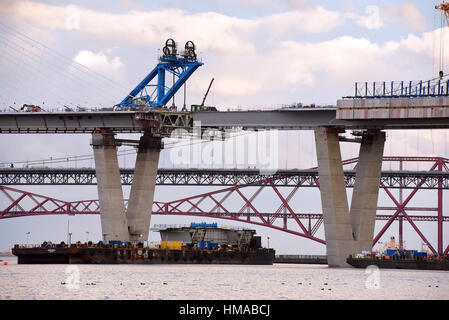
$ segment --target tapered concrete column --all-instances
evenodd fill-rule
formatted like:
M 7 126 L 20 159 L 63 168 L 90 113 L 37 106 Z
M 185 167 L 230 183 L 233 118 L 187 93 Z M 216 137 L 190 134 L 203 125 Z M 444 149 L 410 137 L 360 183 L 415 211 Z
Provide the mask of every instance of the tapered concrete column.
M 317 128 L 315 131 L 315 136 L 321 197 L 328 263 L 329 267 L 350 267 L 346 262 L 347 256 L 353 253 L 353 248 L 354 244 L 345 185 L 338 134 L 337 130 L 333 128 Z
M 146 133 L 140 138 L 134 173 L 126 215 L 128 223 L 128 228 L 131 241 L 137 241 L 142 242 L 148 240 L 153 201 L 157 174 L 160 150 L 162 147 L 161 138 L 151 137 L 150 133 Z
M 118 163 L 116 145 L 113 133 L 107 129 L 100 132 L 92 133 L 92 143 L 94 154 L 98 193 L 100 208 L 100 215 L 103 238 L 105 242 L 112 240 L 129 241 L 123 196 Z
M 355 248 L 357 254 L 363 251 L 367 251 L 371 252 L 374 233 L 375 222 L 381 174 L 384 145 L 385 143 L 385 133 L 375 130 L 365 132 L 362 137 L 358 160 L 355 183 L 353 191 L 350 213 L 353 234 L 357 245 Z

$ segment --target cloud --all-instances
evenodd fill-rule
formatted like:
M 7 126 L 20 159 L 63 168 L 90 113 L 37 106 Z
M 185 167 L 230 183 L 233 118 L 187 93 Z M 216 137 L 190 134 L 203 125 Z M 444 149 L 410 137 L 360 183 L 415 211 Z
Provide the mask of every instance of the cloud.
M 426 29 L 427 25 L 425 17 L 419 11 L 414 4 L 410 3 L 403 3 L 398 5 L 392 4 L 382 5 L 381 10 L 383 16 L 385 20 L 389 23 L 395 23 L 399 22 L 405 24 L 406 27 L 414 31 L 423 31 Z
M 373 30 L 387 26 L 384 17 L 384 7 L 367 6 L 364 15 L 354 12 L 352 7 L 346 6 L 346 11 L 339 12 L 311 4 L 306 1 L 293 1 L 289 3 L 293 9 L 289 11 L 250 18 L 239 18 L 215 12 L 190 13 L 176 8 L 131 10 L 113 13 L 79 7 L 64 7 L 26 1 L 17 1 L 11 15 L 14 20 L 31 22 L 44 28 L 62 29 L 78 34 L 88 35 L 87 41 L 102 41 L 103 46 L 137 48 L 141 45 L 159 47 L 164 40 L 171 36 L 178 41 L 194 40 L 199 52 L 207 57 L 207 68 L 202 68 L 189 83 L 189 90 L 198 96 L 194 99 L 201 99 L 211 78 L 217 78 L 212 89 L 216 94 L 217 101 L 234 104 L 259 104 L 264 100 L 268 105 L 289 93 L 289 101 L 293 95 L 304 93 L 312 95 L 306 88 L 317 88 L 324 82 L 330 85 L 334 95 L 351 87 L 354 81 L 400 79 L 405 79 L 413 72 L 424 72 L 416 67 L 433 58 L 433 33 L 411 34 L 401 40 L 378 42 L 363 37 L 327 35 L 314 41 L 304 41 L 304 35 L 326 34 L 346 23 L 351 22 Z M 118 70 L 124 70 L 124 63 L 133 64 L 126 55 L 114 57 L 109 51 L 92 51 L 89 47 L 75 55 L 75 60 L 97 71 L 116 76 Z M 415 12 L 412 5 L 392 6 L 405 14 Z M 288 103 L 282 100 L 277 103 Z
M 184 41 L 194 39 L 201 44 L 201 50 L 231 53 L 239 52 L 254 53 L 256 49 L 251 40 L 254 34 L 264 32 L 276 37 L 304 32 L 311 33 L 317 33 L 326 32 L 342 24 L 338 12 L 328 10 L 320 6 L 301 6 L 292 11 L 253 18 L 238 18 L 214 12 L 207 12 L 191 14 L 179 9 L 172 8 L 156 10 L 131 10 L 124 13 L 110 13 L 92 10 L 72 5 L 65 7 L 27 1 L 18 1 L 10 12 L 12 17 L 16 21 L 26 21 L 47 28 L 74 30 L 83 32 L 125 44 L 159 44 L 161 40 L 170 37 L 175 37 Z
M 354 12 L 354 6 L 349 2 L 345 0 L 342 4 L 342 16 L 349 21 L 353 21 L 358 25 L 370 30 L 378 30 L 392 24 L 404 24 L 409 29 L 413 31 L 424 31 L 427 27 L 425 18 L 416 7 L 413 3 L 392 4 L 370 5 L 366 6 L 364 15 Z
M 105 53 L 101 52 L 95 53 L 91 51 L 87 50 L 80 50 L 73 60 L 87 67 L 97 71 L 106 71 L 110 70 L 110 71 L 114 72 L 122 68 L 123 65 L 119 57 L 108 58 Z
M 370 5 L 365 8 L 365 15 L 361 15 L 354 11 L 354 6 L 348 2 L 343 2 L 343 8 L 342 17 L 346 20 L 355 22 L 357 25 L 370 30 L 380 29 L 386 26 L 385 25 L 381 18 L 380 11 L 379 7 L 375 5 Z
M 80 64 L 110 80 L 115 81 L 120 81 L 123 77 L 125 70 L 125 68 L 119 56 L 110 57 L 113 49 L 106 49 L 105 52 L 101 51 L 95 52 L 88 50 L 81 50 L 73 57 L 73 61 Z M 70 71 L 68 72 L 75 72 L 75 69 Z M 73 65 L 68 68 L 73 68 Z
M 260 95 L 272 97 L 278 93 L 282 100 L 282 93 L 287 94 L 293 93 L 306 95 L 297 97 L 302 100 L 309 96 L 308 89 L 327 88 L 326 92 L 331 92 L 338 97 L 344 95 L 345 91 L 349 90 L 355 81 L 424 80 L 433 76 L 425 65 L 431 65 L 433 54 L 432 46 L 434 34 L 439 34 L 437 30 L 432 32 L 417 35 L 411 34 L 404 38 L 397 41 L 376 42 L 369 39 L 350 36 L 343 36 L 328 40 L 312 42 L 306 42 L 290 40 L 286 41 L 279 41 L 276 45 L 265 51 L 259 51 L 256 56 L 236 55 L 229 59 L 225 59 L 220 63 L 208 67 L 211 74 L 201 74 L 197 75 L 205 88 L 211 75 L 216 75 L 215 92 L 218 99 L 225 101 L 248 101 L 253 100 L 255 106 L 263 100 Z M 336 102 L 320 96 L 322 102 Z M 449 42 L 449 30 L 447 30 L 448 38 Z M 419 69 L 415 66 L 424 66 Z M 271 98 L 273 102 L 277 98 Z
M 339 13 L 335 11 L 331 11 L 319 6 L 315 6 L 276 14 L 256 19 L 258 25 L 262 27 L 268 27 L 268 32 L 277 36 L 281 36 L 290 33 L 325 33 L 343 24 L 344 23 Z
M 409 3 L 406 3 L 401 5 L 400 10 L 400 16 L 408 26 L 415 30 L 421 31 L 425 29 L 426 25 L 424 17 L 423 17 L 419 11 L 414 5 Z
M 122 14 L 116 14 L 103 12 L 72 6 L 67 7 L 50 5 L 28 1 L 20 1 L 15 4 L 14 9 L 10 9 L 11 18 L 16 21 L 26 21 L 45 28 L 72 30 L 78 30 L 97 37 L 126 45 L 159 44 L 162 39 L 173 37 L 186 41 L 194 38 L 199 43 L 203 44 L 201 49 L 231 53 L 244 50 L 249 53 L 253 52 L 254 46 L 248 40 L 248 35 L 255 30 L 256 23 L 249 19 L 241 19 L 212 12 L 189 14 L 182 10 L 176 9 L 163 9 L 156 11 L 142 11 L 132 10 Z
M 367 15 L 368 16 L 361 16 L 356 20 L 357 24 L 368 29 L 381 29 L 384 25 L 385 24 L 381 21 L 380 14 L 380 10 L 378 6 L 374 5 L 370 5 L 368 6 L 367 6 L 365 11 Z
M 445 26 L 443 29 L 439 28 L 429 32 L 425 32 L 420 35 L 410 34 L 405 38 L 399 41 L 400 45 L 409 52 L 426 58 L 430 62 L 438 62 L 440 59 L 440 41 L 442 41 L 443 45 L 449 43 L 449 27 Z M 449 65 L 449 58 L 447 52 L 443 57 L 443 65 Z M 443 38 L 441 40 L 441 33 L 443 34 Z M 436 72 L 434 69 L 433 71 L 435 74 Z

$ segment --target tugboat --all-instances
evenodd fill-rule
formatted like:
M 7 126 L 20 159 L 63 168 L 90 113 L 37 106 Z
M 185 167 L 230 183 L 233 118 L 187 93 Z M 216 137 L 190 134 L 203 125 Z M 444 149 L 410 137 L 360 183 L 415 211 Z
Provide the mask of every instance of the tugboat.
M 449 256 L 445 255 L 441 256 L 437 255 L 432 255 L 422 248 L 421 251 L 415 250 L 411 250 L 399 249 L 396 245 L 394 237 L 391 237 L 388 245 L 380 252 L 363 252 L 354 256 L 350 255 L 346 260 L 348 264 L 356 268 L 365 268 L 371 265 L 374 265 L 380 268 L 391 269 L 407 269 L 430 270 L 449 270 Z

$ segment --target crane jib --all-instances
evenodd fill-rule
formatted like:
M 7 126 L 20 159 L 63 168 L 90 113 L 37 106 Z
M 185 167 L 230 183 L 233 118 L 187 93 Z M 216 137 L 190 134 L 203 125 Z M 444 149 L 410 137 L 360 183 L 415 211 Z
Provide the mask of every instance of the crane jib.
M 163 51 L 164 55 L 159 59 L 159 63 L 120 103 L 115 106 L 116 110 L 120 110 L 119 107 L 146 106 L 152 107 L 157 109 L 165 106 L 168 102 L 186 82 L 196 69 L 204 64 L 197 61 L 197 57 L 195 51 L 195 45 L 190 40 L 186 43 L 184 52 L 179 54 L 176 49 L 176 43 L 171 39 L 167 40 Z M 166 73 L 173 74 L 173 81 L 171 85 L 166 85 Z

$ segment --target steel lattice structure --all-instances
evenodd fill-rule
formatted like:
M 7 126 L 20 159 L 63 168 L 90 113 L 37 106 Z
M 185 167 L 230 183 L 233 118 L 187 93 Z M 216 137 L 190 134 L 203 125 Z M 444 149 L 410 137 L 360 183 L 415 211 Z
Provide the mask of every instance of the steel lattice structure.
M 243 169 L 159 169 L 156 181 L 156 185 L 204 185 L 225 186 L 242 185 L 263 186 L 268 178 L 277 186 L 319 187 L 319 176 L 316 168 L 306 170 L 280 170 L 272 174 L 265 174 L 259 170 Z M 19 169 L 9 168 L 0 170 L 0 185 L 93 185 L 97 183 L 95 169 L 91 168 L 68 169 L 38 168 L 25 168 Z M 418 186 L 422 189 L 449 189 L 449 177 L 446 160 L 442 159 L 444 171 L 382 171 L 380 188 L 391 188 L 412 189 Z M 134 169 L 120 169 L 121 181 L 123 185 L 132 185 Z M 356 170 L 344 170 L 346 187 L 352 188 L 355 182 Z M 346 160 L 347 165 L 356 163 L 357 158 Z M 392 157 L 385 157 L 383 161 L 397 161 Z
M 286 179 L 281 176 L 269 176 L 255 184 L 249 185 L 234 185 L 226 188 L 167 202 L 161 202 L 155 201 L 152 208 L 153 214 L 195 216 L 225 219 L 269 227 L 313 240 L 324 244 L 325 240 L 316 236 L 323 222 L 323 216 L 319 213 L 304 213 L 292 208 L 291 201 L 300 188 L 305 186 L 304 182 L 309 176 L 302 176 L 298 183 L 290 187 L 288 194 L 281 192 L 275 179 Z M 415 177 L 417 182 L 407 197 L 403 199 L 402 189 L 399 189 L 399 197 L 395 197 L 382 179 L 380 183 L 386 193 L 396 206 L 390 207 L 379 207 L 378 210 L 394 211 L 393 215 L 377 215 L 376 220 L 387 222 L 373 240 L 373 245 L 377 242 L 394 221 L 399 221 L 400 244 L 402 241 L 402 230 L 404 221 L 408 222 L 433 253 L 448 254 L 449 246 L 444 249 L 443 238 L 443 222 L 449 221 L 449 216 L 443 216 L 443 203 L 444 175 L 448 174 L 448 159 L 437 157 L 384 157 L 384 161 L 394 161 L 399 162 L 401 171 L 405 162 L 415 161 L 428 162 L 431 166 L 426 175 Z M 9 201 L 0 211 L 0 219 L 27 216 L 59 214 L 99 214 L 99 205 L 98 200 L 88 200 L 68 202 L 0 185 L 0 191 Z M 431 208 L 420 208 L 407 206 L 416 193 L 431 180 L 436 177 L 430 173 L 439 172 L 436 184 L 437 202 L 437 207 Z M 437 222 L 437 231 L 438 237 L 436 250 L 416 225 L 417 221 L 432 221 Z M 261 210 L 257 208 L 256 200 L 263 193 L 269 191 L 279 202 L 276 210 Z M 410 211 L 436 212 L 436 215 L 411 215 Z M 344 161 L 345 165 L 357 165 L 357 158 Z M 314 186 L 319 187 L 318 176 L 314 180 Z

